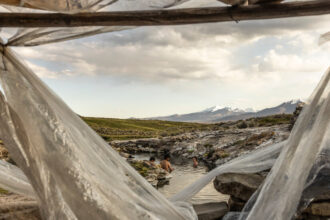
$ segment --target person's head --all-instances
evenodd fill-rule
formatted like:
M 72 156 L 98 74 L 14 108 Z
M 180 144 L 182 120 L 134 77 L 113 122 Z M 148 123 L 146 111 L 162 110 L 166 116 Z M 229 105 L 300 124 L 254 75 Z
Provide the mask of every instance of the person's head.
M 195 155 L 192 159 L 197 161 L 197 157 Z
M 170 155 L 165 155 L 164 158 L 165 160 L 169 161 L 170 159 Z
M 151 162 L 155 162 L 155 157 L 150 157 L 149 161 Z

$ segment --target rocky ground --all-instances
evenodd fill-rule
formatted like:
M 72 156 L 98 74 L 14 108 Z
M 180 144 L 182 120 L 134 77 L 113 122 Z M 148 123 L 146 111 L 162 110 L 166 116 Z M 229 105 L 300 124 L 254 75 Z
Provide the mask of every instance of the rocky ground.
M 234 158 L 252 151 L 284 140 L 288 138 L 290 131 L 289 132 L 290 123 L 281 123 L 274 125 L 271 123 L 266 123 L 262 125 L 251 126 L 252 120 L 228 123 L 219 126 L 219 129 L 207 131 L 190 132 L 180 135 L 161 138 L 155 138 L 120 141 L 113 141 L 109 144 L 123 156 L 127 158 L 134 156 L 136 154 L 149 154 L 158 157 L 160 160 L 164 154 L 171 154 L 171 162 L 177 165 L 181 165 L 191 161 L 193 157 L 197 157 L 199 162 L 205 164 L 210 170 Z M 222 201 L 193 205 L 201 220 L 220 219 L 228 212 L 233 210 L 240 211 L 245 203 L 241 201 L 239 197 L 236 198 L 226 191 L 221 193 L 231 195 L 229 202 Z M 158 183 L 157 177 L 158 173 L 149 168 L 147 161 L 137 161 L 133 159 L 128 159 L 133 167 L 139 171 L 150 183 L 156 187 L 162 187 Z M 267 174 L 263 172 L 259 178 L 259 182 L 255 183 L 255 188 L 248 189 L 244 188 L 245 201 L 249 200 L 248 199 Z M 233 188 L 229 183 L 228 187 Z M 247 177 L 246 181 L 250 180 Z M 257 181 L 253 179 L 250 181 Z
M 171 176 L 168 172 L 163 169 L 158 165 L 153 165 L 148 162 L 150 161 L 142 160 L 136 160 L 128 158 L 128 160 L 127 160 L 130 164 L 132 166 L 154 187 L 157 188 L 161 187 L 169 183 Z
M 285 140 L 289 134 L 289 124 L 282 124 L 284 125 L 279 125 L 263 127 L 241 128 L 234 127 L 230 129 L 222 130 L 208 131 L 188 133 L 182 135 L 163 138 L 140 139 L 136 140 L 120 141 L 113 141 L 109 143 L 118 151 L 122 153 L 131 154 L 147 153 L 152 154 L 160 158 L 165 154 L 171 154 L 172 158 L 172 163 L 177 164 L 182 164 L 191 160 L 191 158 L 196 157 L 211 169 L 243 154 L 248 153 L 258 148 L 262 147 Z

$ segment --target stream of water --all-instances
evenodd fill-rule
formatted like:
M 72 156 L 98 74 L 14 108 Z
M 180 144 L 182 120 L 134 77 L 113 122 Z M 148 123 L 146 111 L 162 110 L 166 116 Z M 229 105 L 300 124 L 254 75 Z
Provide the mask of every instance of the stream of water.
M 171 174 L 172 178 L 170 180 L 170 184 L 162 187 L 158 189 L 160 192 L 168 198 L 175 194 L 187 186 L 194 182 L 205 174 L 207 173 L 207 168 L 200 164 L 197 168 L 192 167 L 192 161 L 191 164 L 181 165 L 172 165 L 175 170 Z M 215 190 L 214 186 L 212 181 L 207 186 L 192 198 L 191 202 L 194 204 L 198 204 L 212 202 L 219 202 L 228 200 L 228 196 L 222 194 Z M 151 155 L 145 154 L 141 155 L 134 155 L 135 159 L 140 160 L 148 160 Z M 159 160 L 156 159 L 156 163 L 159 163 Z

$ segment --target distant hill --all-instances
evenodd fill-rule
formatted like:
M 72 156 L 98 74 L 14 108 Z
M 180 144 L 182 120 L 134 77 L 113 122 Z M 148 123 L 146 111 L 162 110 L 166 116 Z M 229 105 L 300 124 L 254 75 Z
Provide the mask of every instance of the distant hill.
M 282 114 L 292 114 L 297 106 L 302 101 L 296 100 L 291 100 L 291 101 L 283 103 L 277 106 L 270 108 L 266 108 L 262 110 L 254 112 L 251 108 L 243 110 L 241 109 L 235 109 L 228 107 L 224 107 L 216 106 L 203 110 L 203 111 L 180 115 L 178 114 L 168 116 L 148 118 L 155 120 L 173 121 L 188 122 L 196 122 L 211 123 L 227 121 L 233 121 L 251 118 L 256 117 L 262 117 L 271 115 Z
M 83 120 L 102 137 L 107 141 L 118 140 L 138 139 L 143 138 L 150 138 L 183 134 L 183 133 L 197 131 L 204 131 L 216 129 L 219 127 L 214 124 L 205 124 L 167 121 L 151 120 L 127 119 L 104 118 L 88 117 L 82 117 Z
M 239 121 L 235 122 L 207 123 L 199 123 L 179 122 L 155 120 L 126 119 L 106 118 L 86 117 L 80 116 L 85 122 L 103 138 L 107 141 L 120 140 L 125 140 L 147 138 L 158 138 L 179 135 L 191 132 L 195 133 L 202 132 L 214 131 L 219 129 L 223 130 L 241 128 L 242 122 Z M 289 124 L 291 120 L 291 115 L 285 114 L 279 114 L 281 115 L 276 115 L 247 119 L 246 123 L 249 128 L 254 127 L 271 126 L 276 125 Z M 0 144 L 1 146 L 1 139 Z

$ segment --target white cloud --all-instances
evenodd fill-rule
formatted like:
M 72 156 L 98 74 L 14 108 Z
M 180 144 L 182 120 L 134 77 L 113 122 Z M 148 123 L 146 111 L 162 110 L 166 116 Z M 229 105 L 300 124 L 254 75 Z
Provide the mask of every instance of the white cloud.
M 44 67 L 36 65 L 28 61 L 26 61 L 26 63 L 30 69 L 31 68 L 39 77 L 44 78 L 57 78 L 58 74 L 52 71 L 51 71 Z
M 260 83 L 270 79 L 279 80 L 287 74 L 295 75 L 323 71 L 328 61 L 327 47 L 317 47 L 318 34 L 326 29 L 329 16 L 308 18 L 282 19 L 267 21 L 256 21 L 242 22 L 238 24 L 233 23 L 192 25 L 173 27 L 149 27 L 103 35 L 97 37 L 74 41 L 31 48 L 18 48 L 19 53 L 28 60 L 34 70 L 43 72 L 42 77 L 55 77 L 82 75 L 109 75 L 126 81 L 137 80 L 161 84 L 178 81 L 213 80 L 226 83 L 238 81 L 243 82 L 248 79 L 253 79 Z

